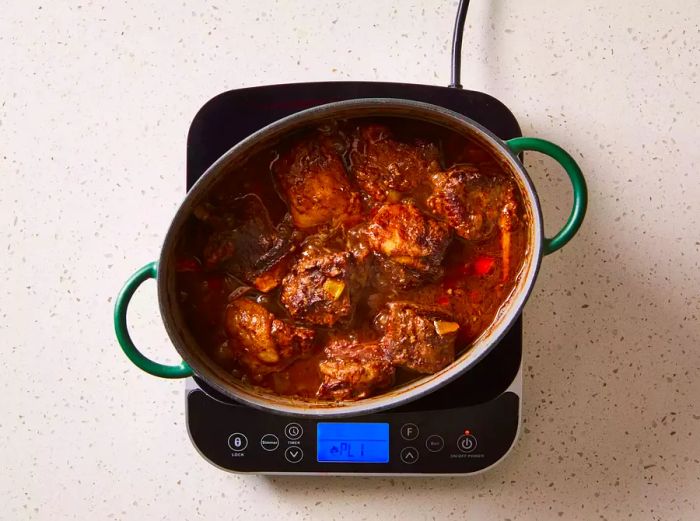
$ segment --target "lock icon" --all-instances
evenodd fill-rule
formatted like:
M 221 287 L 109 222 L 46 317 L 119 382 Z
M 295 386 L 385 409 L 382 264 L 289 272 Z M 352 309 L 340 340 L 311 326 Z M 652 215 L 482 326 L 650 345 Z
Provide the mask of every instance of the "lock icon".
M 240 452 L 246 449 L 248 442 L 246 436 L 241 433 L 234 433 L 229 436 L 228 441 L 228 445 L 230 449 L 236 452 Z

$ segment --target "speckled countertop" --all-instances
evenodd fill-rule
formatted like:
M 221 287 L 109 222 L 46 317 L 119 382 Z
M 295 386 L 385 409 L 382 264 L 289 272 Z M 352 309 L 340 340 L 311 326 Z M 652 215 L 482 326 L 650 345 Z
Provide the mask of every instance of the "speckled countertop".
M 493 471 L 470 479 L 269 478 L 225 474 L 207 463 L 192 449 L 184 427 L 183 383 L 149 377 L 131 365 L 116 347 L 111 320 L 113 297 L 133 269 L 156 257 L 169 222 L 183 194 L 186 131 L 194 114 L 207 99 L 224 90 L 271 83 L 352 79 L 447 84 L 454 1 L 409 2 L 133 1 L 129 2 L 5 0 L 0 17 L 0 252 L 0 340 L 4 378 L 0 382 L 0 519 L 438 519 L 481 520 L 700 519 L 700 173 L 698 72 L 700 4 L 696 1 L 472 1 L 464 49 L 464 87 L 488 92 L 508 104 L 527 134 L 554 140 L 575 154 L 590 181 L 590 211 L 580 235 L 561 252 L 546 259 L 525 315 L 525 381 L 524 430 L 515 451 Z M 156 306 L 154 283 L 137 292 L 131 317 L 135 340 L 161 359 L 174 361 Z M 561 223 L 569 203 L 569 184 L 553 163 L 531 154 L 526 160 L 542 197 L 548 231 Z

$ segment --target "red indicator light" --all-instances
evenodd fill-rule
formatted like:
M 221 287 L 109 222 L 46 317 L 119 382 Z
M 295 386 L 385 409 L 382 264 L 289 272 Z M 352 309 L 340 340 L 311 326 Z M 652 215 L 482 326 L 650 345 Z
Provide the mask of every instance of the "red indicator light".
M 471 434 L 471 431 L 467 429 L 464 432 L 465 435 L 468 436 Z

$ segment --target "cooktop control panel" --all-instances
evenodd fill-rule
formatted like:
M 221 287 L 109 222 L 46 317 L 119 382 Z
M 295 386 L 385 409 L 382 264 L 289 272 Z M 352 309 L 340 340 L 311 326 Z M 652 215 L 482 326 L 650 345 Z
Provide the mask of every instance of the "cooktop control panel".
M 209 396 L 192 381 L 187 393 L 187 422 L 192 442 L 202 455 L 217 467 L 236 472 L 266 473 L 373 474 L 464 474 L 484 470 L 503 458 L 513 444 L 517 435 L 520 403 L 517 393 L 507 391 L 488 403 L 455 409 L 380 413 L 346 420 L 309 420 L 273 415 L 232 403 L 225 403 Z

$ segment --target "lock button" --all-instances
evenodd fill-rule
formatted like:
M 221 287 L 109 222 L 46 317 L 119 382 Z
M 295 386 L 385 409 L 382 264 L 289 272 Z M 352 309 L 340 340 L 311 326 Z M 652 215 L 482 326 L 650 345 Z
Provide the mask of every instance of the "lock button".
M 244 451 L 247 447 L 248 443 L 247 437 L 241 433 L 234 433 L 229 436 L 228 441 L 228 445 L 230 449 L 236 452 L 240 452 Z

